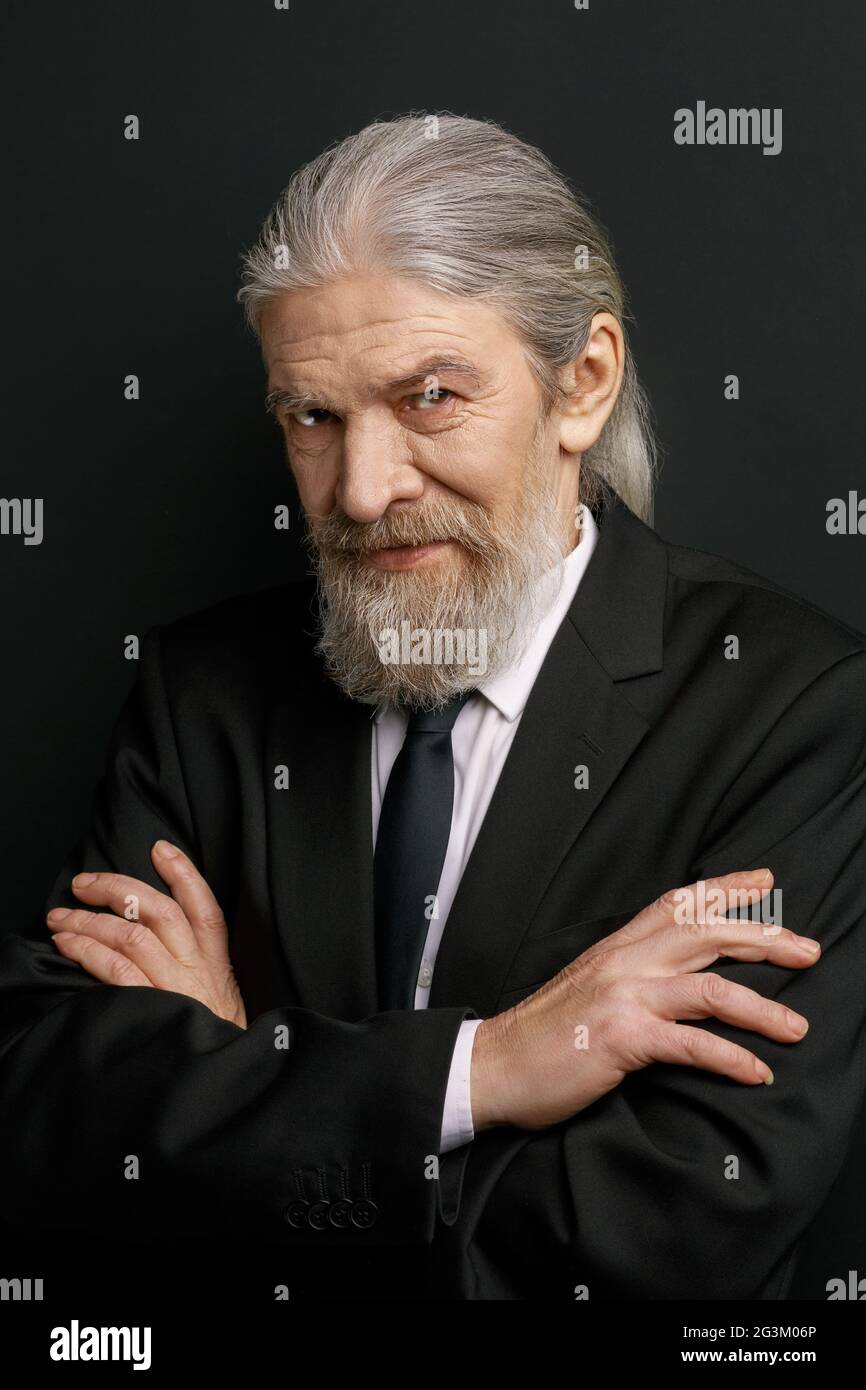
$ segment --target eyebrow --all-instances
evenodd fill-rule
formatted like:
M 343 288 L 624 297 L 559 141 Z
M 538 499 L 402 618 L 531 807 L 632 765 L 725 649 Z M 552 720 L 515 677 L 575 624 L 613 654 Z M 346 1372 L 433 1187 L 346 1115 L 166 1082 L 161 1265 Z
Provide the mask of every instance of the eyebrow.
M 466 359 L 433 357 L 420 363 L 414 371 L 405 376 L 390 380 L 380 387 L 369 387 L 367 394 L 371 399 L 382 392 L 391 393 L 425 383 L 431 376 L 438 377 L 446 374 L 450 376 L 462 376 L 477 388 L 481 385 L 481 375 Z M 321 395 L 314 393 L 295 393 L 282 388 L 274 388 L 265 395 L 265 407 L 272 414 L 279 405 L 289 412 L 314 408 L 327 410 L 339 416 L 340 409 Z

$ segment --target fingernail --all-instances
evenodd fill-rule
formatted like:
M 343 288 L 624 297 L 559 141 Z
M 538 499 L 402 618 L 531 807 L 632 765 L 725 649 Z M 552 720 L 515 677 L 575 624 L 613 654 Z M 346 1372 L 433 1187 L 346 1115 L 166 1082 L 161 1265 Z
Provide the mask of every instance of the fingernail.
M 179 853 L 178 848 L 166 840 L 162 839 L 155 842 L 154 848 L 158 856 L 167 858 L 174 857 Z
M 795 1014 L 789 1010 L 787 1013 L 787 1019 L 790 1027 L 793 1032 L 802 1037 L 808 1030 L 809 1025 L 807 1020 Z
M 91 872 L 84 872 L 78 874 L 73 878 L 72 883 L 74 887 L 79 888 L 87 886 L 96 881 L 97 875 Z
M 50 911 L 47 915 L 47 921 L 52 922 L 58 922 L 63 920 L 70 915 L 71 909 L 57 908 Z
M 812 939 L 798 936 L 797 941 L 798 946 L 811 954 L 815 954 L 820 948 L 820 943 Z
M 770 1068 L 763 1062 L 757 1060 L 756 1065 L 756 1070 L 758 1075 L 766 1085 L 770 1085 L 774 1084 L 774 1074 Z

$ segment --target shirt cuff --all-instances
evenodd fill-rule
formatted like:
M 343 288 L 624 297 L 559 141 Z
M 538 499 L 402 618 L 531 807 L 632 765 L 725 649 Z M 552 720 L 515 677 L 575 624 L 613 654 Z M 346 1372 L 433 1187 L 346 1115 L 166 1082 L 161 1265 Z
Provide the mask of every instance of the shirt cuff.
M 439 1150 L 440 1154 L 470 1142 L 475 1138 L 472 1117 L 470 1085 L 471 1059 L 475 1033 L 483 1018 L 462 1021 L 455 1045 L 446 1091 Z

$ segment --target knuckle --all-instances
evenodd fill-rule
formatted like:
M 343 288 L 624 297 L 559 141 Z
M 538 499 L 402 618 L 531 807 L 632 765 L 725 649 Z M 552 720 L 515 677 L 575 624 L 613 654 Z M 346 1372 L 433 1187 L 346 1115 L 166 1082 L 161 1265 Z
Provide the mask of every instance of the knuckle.
M 748 1050 L 728 1041 L 723 1042 L 723 1054 L 726 1066 L 731 1070 L 740 1070 L 744 1067 L 752 1068 L 757 1059 Z
M 703 918 L 697 917 L 690 920 L 680 928 L 687 932 L 690 938 L 715 942 L 718 940 L 719 921 L 713 918 L 712 913 L 707 913 Z
M 737 875 L 724 875 L 720 876 L 716 875 L 703 880 L 704 892 L 708 895 L 719 892 L 726 894 L 731 882 Z
M 609 975 L 612 969 L 615 958 L 615 951 L 603 948 L 594 952 L 583 960 L 584 968 L 596 975 L 605 976 Z
M 573 995 L 580 996 L 581 988 L 589 966 L 589 962 L 579 958 L 566 964 L 556 978 L 562 981 L 569 997 Z M 548 984 L 553 983 L 549 980 Z
M 705 1046 L 701 1029 L 683 1029 L 679 1038 L 680 1049 L 689 1058 L 695 1059 L 704 1054 Z
M 689 890 L 679 888 L 666 890 L 655 901 L 654 906 L 660 910 L 669 911 L 674 910 L 682 900 L 681 895 Z
M 608 1056 L 619 1061 L 638 1052 L 639 1037 L 637 1028 L 627 1023 L 612 1011 L 607 1011 L 593 1021 L 591 1028 L 591 1040 L 595 1043 L 596 1047 Z
M 119 933 L 121 944 L 134 950 L 144 948 L 148 943 L 150 936 L 149 930 L 139 921 L 125 922 Z
M 716 1034 L 707 1034 L 710 1040 L 709 1049 L 721 1062 L 727 1070 L 739 1068 L 749 1054 L 737 1044 Z
M 158 924 L 163 927 L 170 928 L 176 928 L 186 922 L 186 917 L 179 905 L 171 898 L 162 896 L 154 911 L 154 915 Z
M 130 984 L 134 982 L 135 970 L 131 962 L 123 956 L 114 956 L 109 965 L 109 972 L 112 983 L 119 985 Z
M 695 977 L 699 982 L 699 991 L 705 1002 L 715 1004 L 721 1003 L 730 997 L 731 989 L 730 982 L 722 976 L 715 972 L 703 972 Z
M 610 979 L 607 988 L 609 1001 L 620 1010 L 624 1010 L 633 1003 L 637 987 L 635 981 L 629 977 L 618 975 Z
M 216 907 L 205 909 L 198 914 L 198 921 L 203 928 L 214 931 L 225 928 L 225 920 L 220 909 Z
M 646 1016 L 621 1022 L 614 1020 L 610 1020 L 611 1025 L 608 1037 L 608 1050 L 620 1060 L 626 1060 L 629 1067 L 636 1066 L 641 1067 L 649 1064 L 662 1049 L 664 1034 L 664 1025 L 658 1020 Z

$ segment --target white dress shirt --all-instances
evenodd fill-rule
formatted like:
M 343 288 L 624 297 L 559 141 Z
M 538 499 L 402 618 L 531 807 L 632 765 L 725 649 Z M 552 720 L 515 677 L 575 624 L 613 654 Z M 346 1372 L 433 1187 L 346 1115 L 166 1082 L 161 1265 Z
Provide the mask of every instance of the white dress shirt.
M 482 679 L 459 713 L 452 732 L 454 767 L 454 800 L 450 836 L 437 894 L 438 916 L 431 919 L 425 942 L 414 1000 L 415 1009 L 427 1008 L 437 953 L 453 901 L 537 675 L 555 635 L 572 602 L 597 540 L 598 530 L 589 508 L 583 507 L 580 541 L 556 568 L 547 601 L 548 606 L 522 655 L 508 668 L 487 680 Z M 443 1117 L 440 1154 L 474 1139 L 471 1108 L 470 1073 L 473 1040 L 481 1018 L 461 1023 L 449 1075 Z M 405 711 L 383 701 L 374 712 L 371 767 L 373 839 L 375 845 L 382 802 L 389 775 L 404 740 L 408 719 Z

